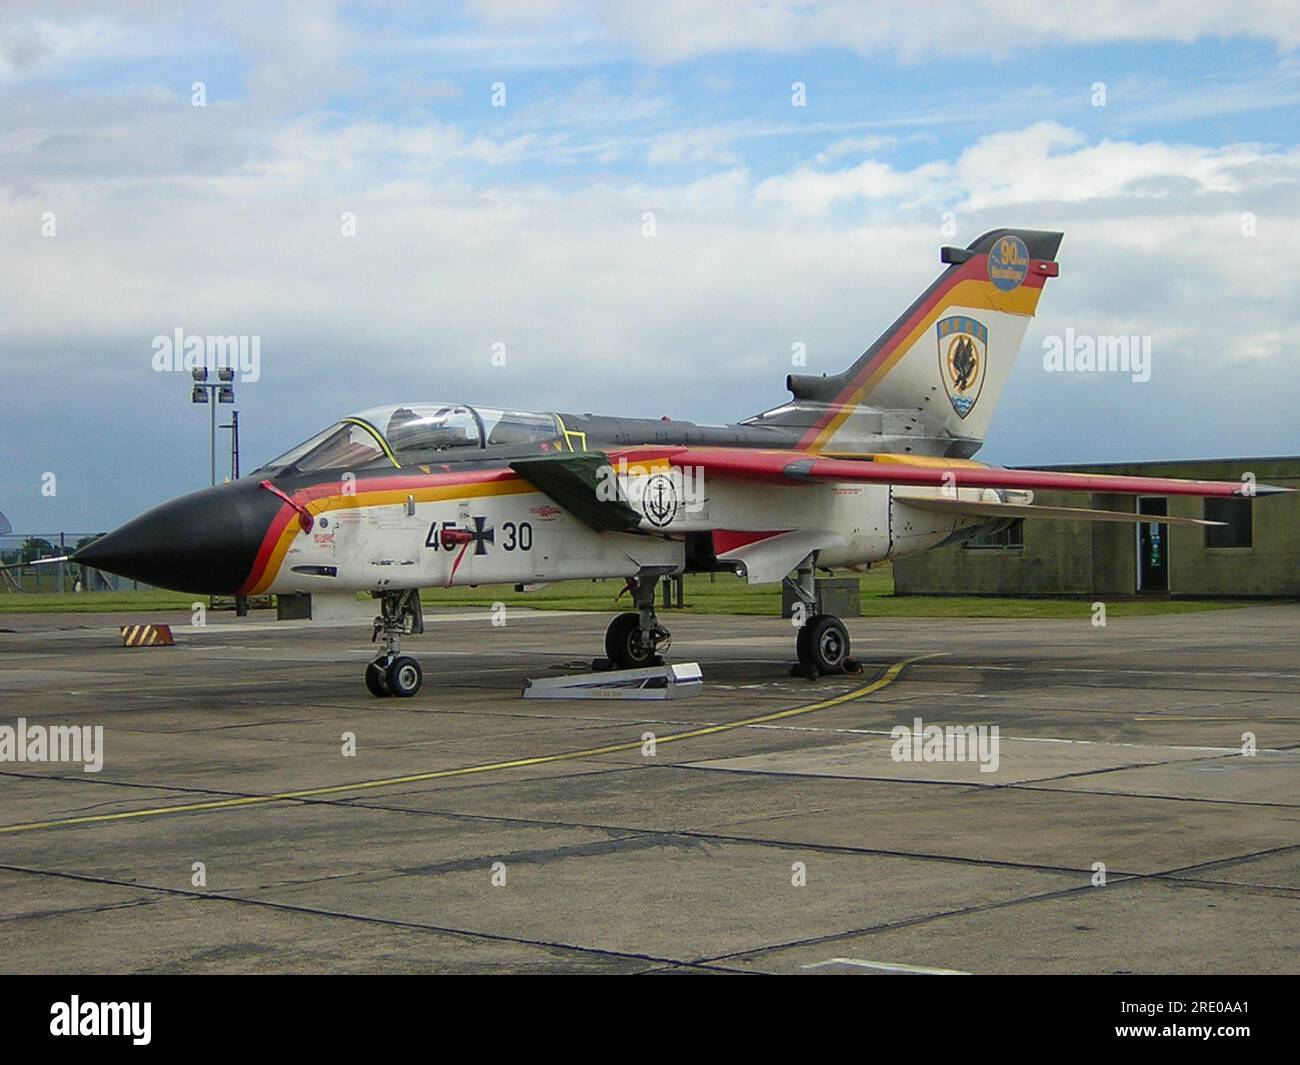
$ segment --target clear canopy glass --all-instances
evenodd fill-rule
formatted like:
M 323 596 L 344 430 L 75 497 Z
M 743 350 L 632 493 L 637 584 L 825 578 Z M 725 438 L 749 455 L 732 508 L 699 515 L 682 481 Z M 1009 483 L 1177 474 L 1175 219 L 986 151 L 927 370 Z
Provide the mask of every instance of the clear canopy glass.
M 372 408 L 355 415 L 355 419 L 374 427 L 385 439 L 402 464 L 436 459 L 439 454 L 453 449 L 521 445 L 557 440 L 561 436 L 555 415 L 546 413 L 514 411 L 457 404 L 427 403 Z
M 563 437 L 554 414 L 475 407 L 463 404 L 428 403 L 386 406 L 367 409 L 327 429 L 262 467 L 263 471 L 292 468 L 298 472 L 361 467 L 376 464 L 414 465 L 445 460 L 448 453 L 508 446 L 548 450 Z

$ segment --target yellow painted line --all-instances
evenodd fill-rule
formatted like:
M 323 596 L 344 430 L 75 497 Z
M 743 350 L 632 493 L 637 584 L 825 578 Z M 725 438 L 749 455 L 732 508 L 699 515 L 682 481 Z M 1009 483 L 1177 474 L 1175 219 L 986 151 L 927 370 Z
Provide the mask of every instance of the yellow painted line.
M 391 449 L 383 435 L 373 426 L 361 419 L 352 417 L 342 419 L 344 424 L 354 425 L 365 430 L 370 434 L 394 467 L 400 468 L 400 464 Z
M 1283 721 L 1292 722 L 1300 720 L 1294 716 L 1214 716 L 1166 715 L 1138 715 L 1132 720 L 1139 721 L 1168 721 L 1172 722 L 1195 721 L 1227 721 L 1248 724 L 1257 721 Z
M 467 776 L 496 771 L 529 767 L 625 752 L 640 749 L 644 741 L 638 740 L 572 751 L 459 768 L 264 795 L 246 796 L 107 814 L 90 815 L 0 827 L 0 835 L 54 828 L 128 820 L 171 814 L 191 813 L 262 805 Z M 889 667 L 877 680 L 846 693 L 817 702 L 736 721 L 713 725 L 656 738 L 656 745 L 697 738 L 811 713 L 866 697 L 892 684 L 908 666 L 923 659 L 936 657 L 941 651 L 904 659 Z
M 563 435 L 564 442 L 568 445 L 570 452 L 574 450 L 568 429 L 561 415 L 555 414 L 556 421 Z
M 570 452 L 576 452 L 577 450 L 574 445 L 573 441 L 575 437 L 580 440 L 582 446 L 581 450 L 585 453 L 588 449 L 586 431 L 570 431 L 559 414 L 555 414 L 554 416 L 563 434 L 565 441 L 568 445 Z

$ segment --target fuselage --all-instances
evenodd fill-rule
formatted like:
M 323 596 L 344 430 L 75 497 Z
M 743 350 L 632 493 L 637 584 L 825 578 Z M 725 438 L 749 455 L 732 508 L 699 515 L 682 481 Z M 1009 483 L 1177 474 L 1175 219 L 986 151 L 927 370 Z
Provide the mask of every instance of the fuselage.
M 502 411 L 462 405 L 429 404 L 380 408 L 348 418 L 242 479 L 166 503 L 82 550 L 76 560 L 165 587 L 210 594 L 319 593 L 487 584 L 518 584 L 715 570 L 738 570 L 756 581 L 780 578 L 751 545 L 802 530 L 822 530 L 817 564 L 824 568 L 858 567 L 920 551 L 989 523 L 919 511 L 896 499 L 890 485 L 837 483 L 776 486 L 705 477 L 655 458 L 654 449 L 679 445 L 790 450 L 799 446 L 797 429 L 747 424 L 710 426 L 676 421 Z M 513 461 L 594 453 L 608 457 L 608 489 L 635 512 L 631 528 L 599 529 L 516 472 Z M 895 455 L 894 460 L 925 462 L 925 457 Z
M 940 254 L 946 268 L 847 369 L 831 376 L 789 375 L 787 402 L 735 424 L 707 425 L 672 420 L 521 411 L 442 403 L 392 405 L 344 419 L 238 482 L 168 502 L 77 552 L 76 561 L 166 587 L 209 593 L 398 589 L 441 584 L 516 583 L 732 568 L 752 581 L 775 580 L 809 560 L 824 568 L 863 566 L 995 526 L 982 489 L 964 512 L 908 506 L 884 477 L 801 484 L 782 476 L 766 483 L 721 477 L 704 484 L 660 468 L 619 472 L 615 494 L 631 503 L 589 508 L 577 488 L 599 472 L 575 459 L 571 492 L 534 463 L 532 480 L 520 472 L 520 461 L 581 456 L 612 463 L 629 456 L 645 466 L 648 448 L 794 452 L 797 462 L 832 459 L 945 464 L 956 470 L 978 450 L 1046 280 L 1056 276 L 1060 232 L 1000 228 Z

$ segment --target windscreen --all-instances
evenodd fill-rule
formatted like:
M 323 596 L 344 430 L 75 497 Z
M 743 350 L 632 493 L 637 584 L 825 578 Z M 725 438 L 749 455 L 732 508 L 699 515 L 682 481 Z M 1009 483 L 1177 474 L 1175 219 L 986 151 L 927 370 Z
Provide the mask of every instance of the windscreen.
M 341 422 L 316 435 L 262 467 L 263 471 L 292 468 L 296 472 L 312 472 L 322 470 L 359 468 L 371 465 L 379 461 L 387 461 L 383 448 L 373 432 L 364 425 L 352 422 Z

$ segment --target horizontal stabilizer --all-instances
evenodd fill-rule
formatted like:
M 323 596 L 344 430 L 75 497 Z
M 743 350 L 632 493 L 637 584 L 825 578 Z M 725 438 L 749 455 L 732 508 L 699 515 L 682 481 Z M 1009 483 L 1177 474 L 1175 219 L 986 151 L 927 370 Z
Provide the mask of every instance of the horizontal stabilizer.
M 1139 523 L 1157 521 L 1161 524 L 1209 526 L 1221 526 L 1227 523 L 1187 517 L 1142 514 L 1130 512 L 1110 511 L 1082 508 L 1060 507 L 903 495 L 895 493 L 895 501 L 926 511 L 992 518 L 1031 518 L 1107 522 Z

